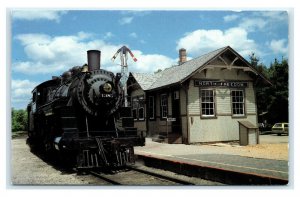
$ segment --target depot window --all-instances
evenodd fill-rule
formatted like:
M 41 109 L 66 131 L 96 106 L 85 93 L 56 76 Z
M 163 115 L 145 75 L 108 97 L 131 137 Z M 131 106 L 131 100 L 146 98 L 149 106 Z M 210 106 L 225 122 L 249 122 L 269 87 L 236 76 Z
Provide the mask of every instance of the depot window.
M 232 115 L 235 116 L 243 116 L 245 115 L 244 111 L 245 113 L 244 95 L 244 91 L 242 90 L 232 90 L 231 92 L 232 108 Z
M 215 103 L 214 94 L 214 90 L 206 89 L 202 89 L 201 92 L 201 116 L 204 117 L 214 117 L 215 115 Z
M 132 111 L 132 115 L 135 121 L 136 120 L 144 120 L 144 96 L 135 96 L 137 97 L 132 97 L 132 103 L 131 101 Z
M 168 110 L 168 101 L 167 94 L 162 94 L 161 97 L 161 103 L 160 101 L 161 107 L 160 107 L 161 109 L 161 118 L 167 118 Z

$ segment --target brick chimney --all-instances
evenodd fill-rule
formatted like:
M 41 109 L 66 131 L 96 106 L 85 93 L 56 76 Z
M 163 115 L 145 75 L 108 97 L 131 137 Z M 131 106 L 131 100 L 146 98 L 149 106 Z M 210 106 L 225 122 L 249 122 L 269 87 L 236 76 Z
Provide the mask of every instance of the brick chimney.
M 186 49 L 182 48 L 180 49 L 179 50 L 179 63 L 178 61 L 179 65 L 180 65 L 187 61 Z

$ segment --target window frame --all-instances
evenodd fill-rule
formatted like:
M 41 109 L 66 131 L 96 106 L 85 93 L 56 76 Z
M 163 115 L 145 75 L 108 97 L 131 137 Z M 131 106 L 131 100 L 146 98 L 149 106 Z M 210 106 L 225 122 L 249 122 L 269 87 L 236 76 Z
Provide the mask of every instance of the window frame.
M 231 111 L 232 117 L 245 117 L 246 115 L 245 97 L 245 90 L 241 89 L 233 89 L 233 91 L 232 89 L 230 93 L 231 99 Z M 233 92 L 242 92 L 242 103 L 241 101 L 235 101 L 233 100 L 238 100 L 233 98 L 234 96 L 238 98 L 241 97 L 240 95 L 233 95 Z M 241 110 L 243 111 L 242 115 L 241 113 L 236 113 L 234 112 L 239 111 Z M 242 104 L 242 108 L 238 107 L 234 107 L 237 106 L 240 104 Z
M 137 97 L 132 97 L 131 100 L 131 104 L 132 116 L 134 120 L 137 120 L 138 118 L 138 112 L 137 114 L 138 104 Z
M 138 120 L 145 120 L 145 116 L 144 103 L 144 96 L 138 96 L 138 115 L 137 113 Z M 142 108 L 142 117 L 140 117 L 140 113 L 141 115 L 140 111 Z
M 168 95 L 166 94 L 161 94 L 160 97 L 160 113 L 161 119 L 167 119 L 168 115 Z M 163 98 L 165 98 L 165 102 L 163 102 Z M 162 115 L 164 115 L 164 111 L 165 112 L 165 116 Z M 164 109 L 165 107 L 165 110 Z
M 215 93 L 215 89 L 209 88 L 202 88 L 204 89 L 200 89 L 200 108 L 201 118 L 216 118 L 216 102 Z M 211 91 L 212 93 L 212 97 L 213 101 L 212 102 L 210 101 L 203 101 L 203 96 L 202 91 Z M 204 108 L 203 109 L 203 104 L 212 104 L 213 108 L 207 108 L 208 109 Z M 214 110 L 213 111 L 213 114 L 206 114 L 202 113 L 204 112 L 203 110 L 207 111 L 206 110 L 210 111 L 210 109 Z M 209 96 L 204 96 L 207 97 Z
M 148 99 L 149 99 L 148 102 L 148 107 L 149 113 L 148 111 L 149 119 L 150 120 L 155 120 L 155 97 L 153 96 L 149 96 Z M 152 107 L 150 102 L 150 101 L 152 101 Z M 152 117 L 151 115 L 152 112 Z
M 144 101 L 143 103 L 144 99 L 144 95 L 137 95 L 139 96 L 135 96 L 131 97 L 131 107 L 133 119 L 136 121 L 144 121 L 145 119 L 145 112 Z M 139 115 L 143 114 L 142 115 L 142 116 Z M 142 114 L 141 112 L 142 110 Z

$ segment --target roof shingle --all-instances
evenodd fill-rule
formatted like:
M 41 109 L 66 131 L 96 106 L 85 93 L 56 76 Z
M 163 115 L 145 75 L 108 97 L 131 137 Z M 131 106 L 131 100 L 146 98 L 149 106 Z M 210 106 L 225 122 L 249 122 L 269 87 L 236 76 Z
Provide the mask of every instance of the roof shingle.
M 227 49 L 231 49 L 229 45 L 225 47 L 221 48 L 193 59 L 190 60 L 180 65 L 173 66 L 162 71 L 154 74 L 138 73 L 132 73 L 132 74 L 143 90 L 152 90 L 156 89 L 170 85 L 183 82 L 199 69 L 204 66 L 210 61 L 212 60 Z

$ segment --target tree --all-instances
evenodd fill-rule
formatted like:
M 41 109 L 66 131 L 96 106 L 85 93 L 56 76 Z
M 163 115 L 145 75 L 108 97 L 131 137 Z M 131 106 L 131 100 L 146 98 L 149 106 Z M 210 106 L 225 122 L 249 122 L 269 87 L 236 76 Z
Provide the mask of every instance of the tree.
M 23 131 L 27 129 L 27 115 L 26 110 L 20 109 L 21 110 L 16 110 L 12 108 L 12 132 L 21 131 Z
M 278 122 L 288 122 L 288 111 L 289 101 L 288 94 L 289 96 L 288 81 L 288 60 L 283 58 L 280 63 L 276 58 L 274 61 L 275 62 L 271 64 L 270 69 L 270 79 L 273 85 L 268 89 L 267 94 L 270 94 L 270 100 L 271 100 L 268 107 L 269 113 L 269 118 L 273 123 Z
M 273 86 L 260 86 L 256 87 L 256 95 L 258 114 L 263 114 L 261 113 L 267 112 L 266 117 L 269 123 L 284 122 L 288 122 L 288 96 L 289 92 L 288 87 L 288 60 L 283 58 L 280 63 L 276 58 L 271 64 L 269 68 L 259 62 L 259 58 L 253 53 L 249 56 L 250 62 L 249 60 L 250 64 L 267 77 L 271 82 Z

